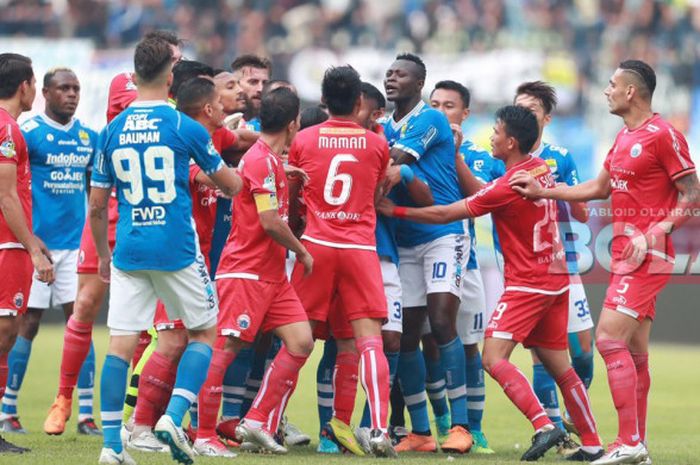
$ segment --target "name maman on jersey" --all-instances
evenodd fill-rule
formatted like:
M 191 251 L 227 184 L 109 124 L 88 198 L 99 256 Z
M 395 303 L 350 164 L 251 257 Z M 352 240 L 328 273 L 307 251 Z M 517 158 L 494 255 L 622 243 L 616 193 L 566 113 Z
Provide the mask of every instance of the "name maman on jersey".
M 363 150 L 367 148 L 366 130 L 359 128 L 341 128 L 325 127 L 319 129 L 318 148 L 323 149 L 358 149 Z
M 127 117 L 119 137 L 119 144 L 122 145 L 148 143 L 160 143 L 160 134 L 158 124 L 163 120 L 160 118 L 149 118 L 150 113 L 135 112 L 127 116 Z

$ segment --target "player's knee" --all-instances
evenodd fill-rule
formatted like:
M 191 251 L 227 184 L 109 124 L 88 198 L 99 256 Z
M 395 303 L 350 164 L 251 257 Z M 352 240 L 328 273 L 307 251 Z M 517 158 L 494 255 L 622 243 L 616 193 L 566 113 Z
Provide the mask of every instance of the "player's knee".
M 19 335 L 28 340 L 33 340 L 36 336 L 38 332 L 42 313 L 42 311 L 38 310 L 30 311 L 25 313 L 20 323 L 19 331 Z
M 299 356 L 307 357 L 310 356 L 313 351 L 314 347 L 314 342 L 312 338 L 308 337 L 294 342 L 289 344 L 288 349 L 289 352 Z
M 465 355 L 468 358 L 473 358 L 479 355 L 479 348 L 478 344 L 474 343 L 476 344 L 468 344 L 464 345 L 464 349 Z
M 431 318 L 431 327 L 433 335 L 439 345 L 443 345 L 449 343 L 457 337 L 454 323 L 441 316 L 436 318 Z
M 74 304 L 72 317 L 77 321 L 84 323 L 93 323 L 102 303 L 102 295 L 87 289 L 82 289 L 77 296 Z
M 0 331 L 0 355 L 8 354 L 14 345 L 17 335 L 16 331 Z
M 401 347 L 401 333 L 393 331 L 384 331 L 383 334 L 383 344 L 385 352 L 399 352 Z
M 179 331 L 175 330 L 170 332 L 166 337 L 159 337 L 158 345 L 156 351 L 165 357 L 172 361 L 178 361 L 180 357 L 187 347 L 188 341 L 187 333 L 184 331 Z

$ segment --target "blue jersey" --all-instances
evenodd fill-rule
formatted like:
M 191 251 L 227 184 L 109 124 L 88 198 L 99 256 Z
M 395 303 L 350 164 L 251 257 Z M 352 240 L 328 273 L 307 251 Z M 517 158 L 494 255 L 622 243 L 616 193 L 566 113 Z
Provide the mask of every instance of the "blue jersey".
M 217 199 L 215 224 L 213 230 L 211 247 L 209 259 L 210 259 L 210 275 L 214 277 L 225 245 L 232 226 L 232 200 L 221 197 Z
M 475 144 L 471 141 L 465 140 L 460 147 L 460 152 L 471 171 L 474 175 L 485 184 L 505 174 L 505 164 L 500 160 L 493 157 L 485 150 Z M 476 236 L 474 218 L 467 219 L 470 241 L 470 251 L 467 266 L 467 270 L 477 269 L 478 265 L 476 253 Z M 500 247 L 495 229 L 493 230 L 494 245 L 496 250 L 500 252 Z
M 225 166 L 205 128 L 194 120 L 170 107 L 165 101 L 133 103 L 113 120 L 102 132 L 92 178 L 92 186 L 100 188 L 116 187 L 119 216 L 113 260 L 115 267 L 125 271 L 147 270 L 176 271 L 191 265 L 198 254 L 198 244 L 192 217 L 192 203 L 189 187 L 189 163 L 191 157 L 208 176 Z
M 257 116 L 249 121 L 245 122 L 245 129 L 257 132 L 261 132 L 261 129 L 260 120 Z
M 556 183 L 565 183 L 570 186 L 579 184 L 579 179 L 575 163 L 567 149 L 543 142 L 532 155 L 539 157 L 545 161 L 549 167 Z M 567 202 L 557 200 L 558 218 L 560 233 L 564 247 L 568 269 L 569 273 L 573 274 L 578 273 L 577 256 L 575 248 L 575 240 L 570 223 L 571 221 Z
M 377 214 L 376 228 L 375 233 L 377 254 L 381 257 L 388 257 L 392 262 L 398 266 L 399 262 L 399 258 L 396 239 L 397 220 L 394 218 L 386 217 L 380 214 Z
M 411 166 L 416 176 L 428 184 L 431 190 L 435 205 L 448 205 L 462 198 L 457 180 L 455 164 L 455 148 L 453 136 L 449 123 L 444 114 L 430 107 L 422 101 L 400 121 L 396 122 L 391 116 L 383 121 L 384 131 L 390 147 L 399 149 L 413 156 L 417 160 Z M 463 234 L 464 230 L 461 221 L 440 225 L 423 224 L 405 220 L 398 220 L 397 241 L 400 247 L 412 247 L 429 242 L 449 234 Z M 395 189 L 397 204 L 405 206 L 416 206 L 403 185 L 399 184 Z
M 74 119 L 64 126 L 44 115 L 38 115 L 25 122 L 21 127 L 27 145 L 32 177 L 32 222 L 34 233 L 45 242 L 48 248 L 53 250 L 78 249 L 85 220 L 86 203 L 87 169 L 91 166 L 97 142 L 97 133 L 86 127 L 79 120 Z

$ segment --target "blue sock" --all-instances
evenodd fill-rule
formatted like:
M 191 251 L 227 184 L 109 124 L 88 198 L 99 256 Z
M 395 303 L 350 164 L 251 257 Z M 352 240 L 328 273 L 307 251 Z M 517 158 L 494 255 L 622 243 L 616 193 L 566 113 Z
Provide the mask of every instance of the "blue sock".
M 129 362 L 109 353 L 106 357 L 102 370 L 100 386 L 100 403 L 103 432 L 103 441 L 104 447 L 113 449 L 116 453 L 121 453 L 122 449 L 122 444 L 120 436 L 120 431 L 122 423 L 122 412 L 126 393 L 127 377 Z
M 449 413 L 445 388 L 446 384 L 445 379 L 445 371 L 440 360 L 432 360 L 424 355 L 427 373 L 426 386 L 426 391 L 432 407 L 435 416 L 438 417 Z
M 590 352 L 585 352 L 581 346 L 577 333 L 569 333 L 568 337 L 570 350 L 572 357 L 572 364 L 574 369 L 586 388 L 587 390 L 589 388 L 592 382 L 594 371 L 594 360 L 592 347 Z
M 222 416 L 227 419 L 236 417 L 241 418 L 241 409 L 246 390 L 246 380 L 250 371 L 253 355 L 253 350 L 250 346 L 241 350 L 227 369 L 224 376 L 223 385 L 223 397 Z
M 412 352 L 402 352 L 399 359 L 397 372 L 406 405 L 408 408 L 413 431 L 417 433 L 424 433 L 430 431 L 430 426 L 428 414 L 425 388 L 426 366 L 420 349 Z
M 266 367 L 267 353 L 254 350 L 252 363 L 249 375 L 246 381 L 246 390 L 241 408 L 241 413 L 242 417 L 246 415 L 261 385 L 265 370 Z
M 556 384 L 554 380 L 542 364 L 533 364 L 533 388 L 537 397 L 544 408 L 551 421 L 559 428 L 564 430 L 560 412 Z
M 446 373 L 448 400 L 449 398 L 452 425 L 468 425 L 466 385 L 465 363 L 465 356 L 463 347 L 460 339 L 456 336 L 455 339 L 444 345 L 439 345 L 441 360 Z
M 90 349 L 86 358 L 82 365 L 77 384 L 79 403 L 79 421 L 83 421 L 89 419 L 93 419 L 93 394 L 95 378 L 95 353 L 93 345 L 91 341 Z
M 323 354 L 319 362 L 316 375 L 317 387 L 317 402 L 320 430 L 320 434 L 326 424 L 331 420 L 333 413 L 333 402 L 334 398 L 333 385 L 333 380 L 334 370 L 337 353 L 337 345 L 334 339 L 329 339 L 324 343 Z
M 26 371 L 31 352 L 32 341 L 17 335 L 16 341 L 8 356 L 8 374 L 6 390 L 2 402 L 2 413 L 8 415 L 13 416 L 17 416 L 17 399 Z
M 481 431 L 481 424 L 485 402 L 485 394 L 484 371 L 483 369 L 481 356 L 478 352 L 475 357 L 466 359 L 466 375 L 467 397 L 467 401 L 469 424 L 470 431 Z
M 206 378 L 212 355 L 212 348 L 204 343 L 198 342 L 190 342 L 183 354 L 178 365 L 176 378 L 172 395 L 166 410 L 166 414 L 172 418 L 176 426 L 181 426 L 183 417 L 188 410 L 191 403 L 195 402 L 200 389 Z
M 400 352 L 385 352 L 389 367 L 390 381 L 390 388 L 393 386 L 398 368 L 398 365 L 400 356 Z M 371 421 L 369 407 L 367 402 L 365 402 L 363 413 L 361 420 L 360 427 L 371 427 Z
M 190 421 L 190 425 L 193 429 L 197 429 L 198 427 L 198 402 L 196 401 L 191 404 L 189 409 Z

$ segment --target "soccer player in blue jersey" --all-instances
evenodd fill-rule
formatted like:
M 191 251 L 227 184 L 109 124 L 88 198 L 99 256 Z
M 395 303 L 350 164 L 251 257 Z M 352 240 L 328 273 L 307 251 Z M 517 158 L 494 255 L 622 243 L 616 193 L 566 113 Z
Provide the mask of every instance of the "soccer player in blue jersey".
M 233 196 L 241 189 L 241 179 L 226 167 L 215 149 L 205 127 L 167 105 L 168 89 L 172 81 L 172 50 L 167 42 L 156 38 L 148 38 L 137 44 L 134 60 L 138 98 L 101 132 L 91 185 L 90 204 L 90 223 L 99 257 L 99 275 L 105 281 L 111 281 L 110 309 L 107 323 L 111 330 L 109 348 L 101 377 L 101 404 L 104 444 L 99 460 L 100 464 L 132 464 L 136 463 L 123 448 L 120 432 L 128 366 L 141 332 L 152 326 L 157 298 L 162 299 L 171 318 L 181 318 L 189 333 L 189 343 L 179 362 L 173 393 L 165 413 L 155 425 L 156 437 L 169 444 L 173 459 L 186 464 L 193 463 L 193 452 L 181 427 L 182 419 L 205 379 L 212 352 L 211 346 L 215 338 L 218 304 L 215 291 L 197 244 L 196 235 L 191 219 L 191 199 L 188 187 L 189 161 L 191 157 L 226 195 Z M 116 188 L 119 211 L 113 265 L 107 237 L 107 204 L 112 188 Z
M 593 376 L 593 351 L 591 330 L 593 323 L 590 313 L 585 290 L 578 272 L 574 232 L 577 226 L 589 220 L 585 202 L 570 202 L 558 201 L 558 223 L 563 244 L 565 248 L 567 265 L 571 278 L 571 285 L 569 293 L 569 312 L 568 327 L 569 349 L 573 367 L 588 390 Z M 539 136 L 532 149 L 532 154 L 546 161 L 556 182 L 571 186 L 579 184 L 577 169 L 572 156 L 566 148 L 547 143 L 542 140 L 544 128 L 551 122 L 553 111 L 557 103 L 556 93 L 553 87 L 542 81 L 522 83 L 517 89 L 514 100 L 515 104 L 527 108 L 535 114 L 540 128 Z M 555 381 L 533 352 L 533 387 L 539 399 L 553 423 L 563 429 L 564 425 L 560 411 Z M 559 449 L 560 454 L 567 455 L 578 450 L 578 446 L 568 438 Z M 569 420 L 566 425 L 568 429 L 575 432 L 573 425 Z
M 490 454 L 494 452 L 490 448 L 481 427 L 485 398 L 484 373 L 478 344 L 483 342 L 485 326 L 488 322 L 489 312 L 486 306 L 483 283 L 476 255 L 476 243 L 474 219 L 468 219 L 463 223 L 467 234 L 466 239 L 469 243 L 469 253 L 462 283 L 461 302 L 457 319 L 457 330 L 464 347 L 466 363 L 467 404 L 470 430 L 474 439 L 473 452 Z M 472 190 L 497 178 L 505 172 L 505 166 L 502 161 L 495 158 L 471 141 L 462 139 L 462 126 L 468 117 L 471 97 L 468 89 L 457 81 L 445 80 L 437 83 L 430 96 L 430 105 L 444 113 L 451 125 L 457 142 L 461 141 L 457 148 L 455 161 L 462 194 L 466 197 L 473 194 Z M 439 358 L 435 357 L 425 357 L 428 368 L 428 392 L 435 411 L 437 402 L 441 399 L 444 405 L 444 374 L 439 363 Z M 480 183 L 471 186 L 464 170 L 466 165 Z M 423 337 L 424 351 L 430 346 Z M 437 386 L 437 392 L 431 392 L 432 386 Z M 436 412 L 436 418 L 441 413 Z
M 45 73 L 42 92 L 46 100 L 44 113 L 31 118 L 21 126 L 27 146 L 32 176 L 32 189 L 33 229 L 36 236 L 41 238 L 50 250 L 54 266 L 55 280 L 51 286 L 34 276 L 28 302 L 28 311 L 20 318 L 19 333 L 9 357 L 9 377 L 0 415 L 0 430 L 7 432 L 24 433 L 18 417 L 17 400 L 29 360 L 33 341 L 38 331 L 43 311 L 54 305 L 62 306 L 66 320 L 71 316 L 77 291 L 77 276 L 76 271 L 81 234 L 85 216 L 87 170 L 91 163 L 97 137 L 96 133 L 73 117 L 80 99 L 80 84 L 75 74 L 68 68 L 58 68 Z M 77 431 L 82 434 L 99 434 L 92 412 L 92 395 L 95 369 L 94 350 L 91 350 L 79 376 L 80 420 Z
M 251 54 L 245 54 L 236 58 L 231 65 L 232 70 L 244 92 L 247 102 L 247 108 L 243 115 L 245 122 L 245 128 L 260 132 L 260 123 L 259 116 L 261 105 L 263 87 L 266 82 L 270 80 L 271 70 L 271 62 L 266 58 Z
M 448 395 L 451 405 L 452 427 L 441 449 L 446 452 L 466 452 L 471 448 L 472 438 L 468 428 L 464 352 L 456 330 L 456 324 L 465 256 L 464 229 L 460 221 L 438 226 L 399 220 L 397 233 L 404 311 L 403 332 L 398 377 L 411 414 L 414 439 L 430 436 L 430 426 L 425 409 L 420 407 L 425 401 L 425 365 L 418 363 L 421 329 L 427 313 L 446 373 Z M 461 198 L 455 167 L 455 145 L 449 123 L 442 113 L 429 107 L 422 99 L 421 94 L 425 82 L 426 68 L 421 59 L 413 54 L 403 54 L 398 56 L 386 72 L 384 82 L 387 99 L 395 104 L 395 110 L 385 123 L 384 130 L 391 149 L 391 156 L 396 164 L 410 164 L 414 174 L 429 185 L 436 205 L 449 204 Z M 399 185 L 396 200 L 399 205 L 414 206 L 405 188 Z M 419 441 L 414 441 L 419 448 Z

